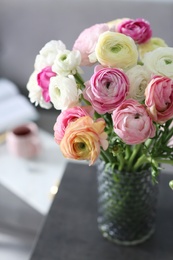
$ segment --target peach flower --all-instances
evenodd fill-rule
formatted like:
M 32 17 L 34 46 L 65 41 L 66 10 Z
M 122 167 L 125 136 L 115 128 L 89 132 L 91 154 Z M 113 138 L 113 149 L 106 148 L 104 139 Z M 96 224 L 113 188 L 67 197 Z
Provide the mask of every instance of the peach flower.
M 57 118 L 56 122 L 54 126 L 54 136 L 56 143 L 60 144 L 61 141 L 65 133 L 65 131 L 69 123 L 76 120 L 81 117 L 86 116 L 88 115 L 93 116 L 94 112 L 93 108 L 91 106 L 87 106 L 79 107 L 81 106 L 77 106 L 65 110 L 61 112 L 61 113 Z
M 70 159 L 83 160 L 89 160 L 91 165 L 96 161 L 99 156 L 100 152 L 100 148 L 102 145 L 102 147 L 105 151 L 108 147 L 107 135 L 104 131 L 105 126 L 106 124 L 104 120 L 105 119 L 98 119 L 98 120 L 94 122 L 92 118 L 88 116 L 85 116 L 78 119 L 74 122 L 71 122 L 66 129 L 65 134 L 60 144 L 60 148 L 64 156 L 65 157 Z

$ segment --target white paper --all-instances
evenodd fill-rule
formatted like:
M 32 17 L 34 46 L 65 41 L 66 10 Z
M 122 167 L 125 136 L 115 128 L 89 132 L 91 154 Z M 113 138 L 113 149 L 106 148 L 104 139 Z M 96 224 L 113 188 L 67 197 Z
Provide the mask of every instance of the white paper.
M 50 190 L 53 185 L 59 184 L 63 175 L 68 160 L 65 159 L 60 151 L 59 146 L 55 142 L 53 136 L 49 134 L 42 130 L 39 130 L 39 135 L 41 142 L 42 147 L 40 155 L 32 159 L 26 159 L 14 156 L 9 152 L 5 143 L 0 146 L 0 163 L 1 167 L 0 174 L 0 183 L 10 190 L 22 199 L 31 206 L 43 214 L 47 214 L 48 211 L 52 202 L 53 197 L 50 194 Z

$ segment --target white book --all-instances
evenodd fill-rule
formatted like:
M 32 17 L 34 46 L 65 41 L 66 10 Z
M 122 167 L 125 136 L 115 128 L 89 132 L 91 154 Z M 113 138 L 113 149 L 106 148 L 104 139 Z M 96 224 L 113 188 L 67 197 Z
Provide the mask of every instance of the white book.
M 10 81 L 6 79 L 0 79 L 0 133 L 2 133 L 10 130 L 18 126 L 34 120 L 38 119 L 38 113 L 37 111 L 26 97 L 20 94 L 18 89 L 16 85 Z
M 9 97 L 13 96 L 20 93 L 19 92 L 19 91 L 15 84 L 9 80 L 5 78 L 0 78 L 0 102 Z

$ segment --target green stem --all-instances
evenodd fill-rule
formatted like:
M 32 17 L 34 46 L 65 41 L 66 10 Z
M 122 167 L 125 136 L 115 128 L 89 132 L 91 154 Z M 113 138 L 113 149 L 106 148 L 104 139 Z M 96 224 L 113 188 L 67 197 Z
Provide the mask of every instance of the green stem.
M 139 158 L 135 164 L 133 168 L 134 171 L 138 170 L 139 167 L 146 162 L 148 162 L 148 158 L 147 160 L 146 155 L 143 154 L 140 158 L 139 156 Z
M 145 143 L 145 146 L 147 147 L 148 151 L 153 143 L 153 139 L 148 139 Z
M 173 135 L 173 127 L 172 127 L 166 137 L 165 140 L 166 143 L 170 140 Z
M 101 150 L 100 154 L 103 159 L 106 163 L 111 163 L 112 159 L 111 156 L 107 153 L 109 152 L 105 152 L 104 150 Z
M 164 163 L 162 164 L 168 164 L 173 165 L 173 160 L 167 160 L 154 158 L 154 160 L 156 160 L 159 164 L 162 163 L 160 164 Z
M 83 95 L 82 94 L 81 101 L 82 101 L 87 105 L 91 106 L 91 104 L 88 100 L 84 99 Z
M 129 145 L 127 145 L 125 149 L 125 160 L 128 160 L 129 159 L 131 154 L 131 150 Z
M 139 151 L 141 147 L 141 144 L 134 146 L 134 149 L 131 156 L 129 160 L 128 167 L 128 171 L 130 171 L 132 167 L 132 165 L 136 156 Z
M 121 171 L 122 171 L 124 164 L 124 159 L 121 153 L 118 155 L 119 163 L 118 170 Z
M 81 77 L 79 73 L 76 73 L 74 76 L 78 84 L 79 83 L 81 87 L 81 89 L 84 89 L 85 85 L 84 87 L 84 81 L 82 77 Z

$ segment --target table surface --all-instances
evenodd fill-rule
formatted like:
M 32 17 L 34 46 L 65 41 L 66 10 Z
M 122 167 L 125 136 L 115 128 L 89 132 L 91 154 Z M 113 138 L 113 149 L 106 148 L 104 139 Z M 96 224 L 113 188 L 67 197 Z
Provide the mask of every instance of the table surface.
M 45 221 L 41 232 L 36 243 L 30 260 L 96 260 L 96 259 L 103 260 L 147 260 L 164 260 L 173 260 L 173 192 L 169 187 L 168 182 L 172 179 L 172 175 L 168 173 L 161 173 L 160 182 L 157 219 L 156 226 L 156 230 L 153 236 L 146 242 L 137 246 L 126 247 L 117 245 L 103 238 L 97 227 L 97 195 L 96 172 L 94 166 L 89 167 L 86 165 L 68 163 L 58 192 L 55 198 Z
M 50 196 L 50 191 L 51 187 L 60 183 L 63 174 L 68 160 L 64 158 L 61 152 L 59 147 L 55 142 L 53 137 L 54 136 L 39 128 L 39 136 L 41 144 L 41 149 L 40 154 L 36 157 L 28 159 L 17 157 L 9 152 L 5 142 L 0 145 L 0 163 L 1 167 L 0 174 L 0 184 L 4 185 L 8 189 L 16 195 L 23 200 L 30 206 L 45 216 L 47 214 L 50 208 L 52 201 L 52 196 Z

